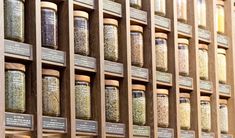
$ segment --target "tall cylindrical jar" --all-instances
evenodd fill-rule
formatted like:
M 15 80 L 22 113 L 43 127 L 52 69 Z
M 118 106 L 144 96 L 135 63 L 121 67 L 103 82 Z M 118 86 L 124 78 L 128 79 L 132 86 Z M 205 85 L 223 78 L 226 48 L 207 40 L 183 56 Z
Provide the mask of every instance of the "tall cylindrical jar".
M 42 3 L 41 1 L 41 32 L 42 46 L 45 47 L 55 49 L 59 48 L 58 47 L 58 29 L 57 12 L 57 5 L 53 3 L 49 2 L 47 2 L 43 1 Z
M 185 22 L 187 22 L 187 0 L 177 0 L 177 15 L 178 21 Z
M 216 16 L 217 24 L 216 22 L 217 27 L 217 31 L 218 33 L 222 33 L 222 35 L 225 31 L 225 15 L 224 2 L 223 0 L 219 0 L 217 1 L 216 10 Z
M 146 87 L 143 85 L 139 85 L 133 84 L 132 87 L 132 107 L 133 119 L 133 123 L 136 125 L 145 125 L 146 121 L 146 102 L 145 93 Z
M 207 16 L 206 12 L 207 14 L 206 7 L 206 0 L 198 0 L 197 3 L 198 18 L 198 23 L 199 27 L 204 28 L 206 28 L 206 14 Z
M 81 75 L 76 75 L 75 78 L 75 96 L 76 118 L 81 119 L 91 119 L 91 95 L 90 82 L 90 78 L 89 76 Z
M 23 113 L 26 111 L 26 103 L 25 105 L 26 97 L 26 89 L 25 78 L 25 74 L 26 68 L 25 70 L 25 65 L 17 63 L 5 63 L 5 105 L 6 111 L 10 112 L 14 112 Z
M 85 56 L 89 55 L 89 20 L 88 22 L 89 17 L 88 13 L 83 11 L 74 11 L 74 48 L 75 54 L 85 55 Z
M 25 36 L 24 32 L 25 26 L 25 20 L 24 22 L 25 15 L 24 17 L 25 12 L 24 10 L 25 10 L 24 4 L 25 0 L 4 0 L 4 31 L 5 39 L 16 40 L 14 41 L 24 42 Z
M 169 125 L 169 99 L 168 95 L 169 93 L 167 89 L 157 89 L 157 111 L 158 115 L 157 113 L 158 125 L 160 127 L 167 128 Z
M 136 25 L 131 25 L 131 53 L 131 57 L 132 65 L 140 67 L 142 67 L 144 63 L 143 50 L 143 27 Z
M 162 71 L 166 72 L 168 69 L 168 54 L 167 39 L 167 34 L 163 33 L 155 33 L 155 48 L 156 60 L 155 58 L 156 62 L 156 68 L 158 71 Z
M 178 57 L 179 67 L 179 71 L 180 75 L 187 76 L 189 75 L 189 50 L 188 45 L 189 47 L 189 43 L 188 39 L 180 38 L 178 40 L 178 53 L 179 59 Z
M 117 61 L 118 59 L 118 21 L 114 19 L 109 18 L 105 18 L 104 21 L 104 58 L 107 60 L 113 61 Z
M 180 125 L 181 129 L 188 130 L 190 129 L 191 117 L 190 119 L 191 111 L 190 98 L 190 94 L 188 93 L 180 93 L 180 100 L 179 109 Z
M 200 79 L 204 80 L 208 80 L 209 76 L 208 69 L 209 71 L 208 66 L 209 68 L 208 61 L 209 63 L 208 59 L 209 61 L 208 56 L 208 45 L 204 44 L 199 44 L 199 53 L 198 51 L 199 59 L 199 67 L 200 75 Z
M 130 6 L 137 9 L 141 9 L 142 7 L 142 0 L 130 0 Z
M 202 131 L 206 132 L 210 132 L 211 130 L 211 110 L 210 97 L 208 96 L 201 96 L 201 103 L 200 101 L 201 107 L 200 105 L 201 109 L 201 125 Z
M 166 0 L 155 0 L 155 13 L 156 15 L 165 16 L 166 14 Z
M 218 74 L 219 82 L 222 83 L 226 83 L 227 79 L 227 70 L 226 55 L 226 50 L 221 48 L 218 48 L 217 51 L 217 60 L 218 64 L 217 62 Z
M 43 115 L 54 116 L 60 116 L 60 81 L 59 79 L 60 75 L 59 71 L 50 69 L 43 69 L 42 72 L 42 95 L 43 111 Z
M 220 105 L 219 109 L 220 115 L 219 113 L 220 117 L 219 115 L 220 119 L 219 119 L 220 121 L 220 127 L 221 133 L 228 133 L 228 120 L 229 122 L 228 117 L 228 111 L 227 100 L 225 99 L 220 99 Z
M 119 81 L 113 80 L 105 80 L 105 103 L 106 117 L 106 121 L 113 122 L 119 122 L 120 120 L 120 114 L 119 107 L 120 109 L 119 96 Z

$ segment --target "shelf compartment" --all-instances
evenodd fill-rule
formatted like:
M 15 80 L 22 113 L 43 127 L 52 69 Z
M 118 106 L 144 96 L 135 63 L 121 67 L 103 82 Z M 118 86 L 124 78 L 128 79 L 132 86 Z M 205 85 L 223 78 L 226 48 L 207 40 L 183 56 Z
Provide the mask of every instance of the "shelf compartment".
M 171 73 L 167 73 L 158 71 L 156 73 L 157 84 L 165 86 L 172 86 L 172 74 Z
M 221 138 L 233 138 L 233 135 L 227 134 L 221 134 Z
M 50 65 L 61 66 L 65 67 L 66 65 L 66 61 L 65 56 L 66 58 L 65 52 L 57 50 L 46 48 L 42 47 L 42 63 L 48 64 Z
M 130 18 L 132 22 L 137 22 L 135 23 L 147 25 L 147 12 L 145 11 L 140 10 L 130 7 Z
M 217 34 L 217 43 L 218 47 L 224 48 L 227 49 L 229 48 L 229 41 L 227 36 L 219 34 Z
M 198 29 L 198 35 L 199 41 L 209 43 L 211 42 L 211 32 L 205 29 L 199 28 Z
M 106 14 L 121 18 L 122 16 L 122 7 L 120 3 L 119 5 L 119 3 L 108 0 L 103 0 L 103 12 Z
M 219 84 L 219 90 L 220 96 L 225 97 L 231 97 L 231 86 L 226 84 Z
M 181 135 L 180 133 L 181 138 L 195 138 L 195 132 L 191 130 L 181 130 Z
M 202 138 L 215 138 L 215 134 L 214 133 L 210 133 L 202 132 Z
M 179 36 L 191 38 L 192 36 L 192 26 L 184 23 L 178 22 L 177 25 L 178 32 Z
M 161 30 L 168 31 L 168 32 L 171 31 L 171 20 L 167 18 L 161 16 L 155 15 L 155 20 L 154 18 L 155 26 L 156 28 Z
M 105 69 L 105 74 L 108 75 L 112 76 L 123 77 L 123 64 L 121 63 L 114 62 L 105 60 L 104 65 L 105 63 L 104 71 Z
M 47 133 L 43 133 L 43 138 L 61 138 L 61 134 L 57 134 Z
M 84 56 L 76 54 L 75 55 L 74 61 L 75 65 L 75 69 L 86 71 L 92 72 L 96 72 L 96 59 L 92 57 Z
M 139 137 L 137 136 L 142 137 L 150 137 L 150 127 L 148 126 L 141 126 L 133 125 L 133 135 Z
M 134 80 L 148 82 L 149 80 L 149 73 L 148 69 L 144 68 L 136 67 L 137 66 L 133 66 L 131 67 L 132 79 Z
M 89 9 L 94 9 L 94 0 L 74 0 L 74 5 L 77 6 Z
M 60 133 L 66 133 L 67 131 L 67 119 L 65 118 L 59 117 L 55 117 L 43 116 L 42 121 L 43 132 L 50 132 L 55 133 L 53 132 Z
M 203 80 L 200 80 L 200 91 L 203 93 L 212 94 L 213 92 L 213 86 L 212 82 Z
M 163 138 L 174 138 L 174 129 L 168 128 L 158 128 L 158 137 Z
M 179 84 L 181 89 L 189 90 L 193 90 L 193 79 L 191 77 L 179 76 Z
M 98 134 L 98 125 L 97 121 L 85 120 L 77 119 L 76 122 L 76 131 L 77 135 L 90 135 L 97 136 Z
M 125 137 L 125 124 L 119 123 L 114 123 L 106 122 L 106 131 L 107 135 L 121 137 Z

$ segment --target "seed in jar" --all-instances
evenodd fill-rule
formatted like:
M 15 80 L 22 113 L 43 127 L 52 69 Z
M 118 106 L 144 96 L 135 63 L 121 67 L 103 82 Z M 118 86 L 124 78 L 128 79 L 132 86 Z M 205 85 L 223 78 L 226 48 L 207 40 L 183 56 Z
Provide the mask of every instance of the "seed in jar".
M 146 121 L 146 109 L 145 104 L 146 106 L 145 99 L 144 97 L 140 97 L 138 98 L 133 98 L 133 103 L 132 101 L 133 107 L 133 120 L 134 124 L 140 125 L 144 125 Z

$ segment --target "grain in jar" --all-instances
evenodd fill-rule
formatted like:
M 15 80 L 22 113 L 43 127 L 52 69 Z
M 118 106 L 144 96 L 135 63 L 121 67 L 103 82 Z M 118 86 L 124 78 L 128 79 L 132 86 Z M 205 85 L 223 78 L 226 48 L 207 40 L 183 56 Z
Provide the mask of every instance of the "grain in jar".
M 26 89 L 25 78 L 25 74 L 26 68 L 25 70 L 25 65 L 17 63 L 10 63 L 6 62 L 5 65 L 5 107 L 7 112 L 11 112 L 24 113 L 26 110 L 25 106 L 27 105 L 25 103 L 26 99 Z
M 142 67 L 144 63 L 143 50 L 143 27 L 136 25 L 131 25 L 131 34 L 130 32 L 131 36 L 131 57 L 132 65 L 140 67 Z
M 167 128 L 169 125 L 169 99 L 168 95 L 169 93 L 167 89 L 157 89 L 157 112 L 158 126 L 160 127 Z
M 58 49 L 58 29 L 57 12 L 57 5 L 53 3 L 49 2 L 42 1 L 41 4 L 41 32 L 42 46 L 45 47 L 53 49 Z
M 43 111 L 43 115 L 52 116 L 60 116 L 60 81 L 59 79 L 60 75 L 59 71 L 50 69 L 43 69 L 42 72 L 42 97 Z
M 168 54 L 167 39 L 167 34 L 163 33 L 155 33 L 155 42 L 156 58 L 156 68 L 158 71 L 162 71 L 166 72 L 168 69 Z
M 217 62 L 218 74 L 218 78 L 220 83 L 226 83 L 227 79 L 227 70 L 226 55 L 226 50 L 221 48 L 218 48 L 217 51 L 217 60 L 218 64 Z
M 165 16 L 166 14 L 166 0 L 155 0 L 155 13 L 156 15 Z
M 118 21 L 114 19 L 109 18 L 105 18 L 104 21 L 104 58 L 107 60 L 113 61 L 117 61 L 118 59 Z
M 144 85 L 140 85 L 134 84 L 132 86 L 132 107 L 133 119 L 133 123 L 136 125 L 145 125 L 146 121 L 146 102 L 145 93 L 146 87 Z
M 188 45 L 189 47 L 189 43 L 188 39 L 180 38 L 178 40 L 178 55 L 179 71 L 180 75 L 187 76 L 189 75 L 189 50 Z
M 89 76 L 81 75 L 76 75 L 75 78 L 75 96 L 76 118 L 81 119 L 91 119 L 91 95 L 90 82 L 90 78 Z
M 130 0 L 130 6 L 137 9 L 141 9 L 142 7 L 142 0 Z
M 209 71 L 208 66 L 209 68 L 208 61 L 209 63 L 208 59 L 209 61 L 208 56 L 208 45 L 204 44 L 199 44 L 199 53 L 198 51 L 199 59 L 199 65 L 200 79 L 204 80 L 208 80 L 209 76 L 208 71 L 209 73 L 208 69 Z
M 119 81 L 113 80 L 105 80 L 105 103 L 106 117 L 106 121 L 113 122 L 119 122 L 120 120 L 120 111 L 119 107 L 120 109 L 119 96 Z
M 200 105 L 201 109 L 201 125 L 202 131 L 206 132 L 210 132 L 211 130 L 211 110 L 210 97 L 208 96 L 201 96 L 201 101 L 200 103 L 201 107 Z
M 218 0 L 216 6 L 216 19 L 217 23 L 216 21 L 217 28 L 216 28 L 218 33 L 224 33 L 225 31 L 225 16 L 224 1 L 222 0 Z
M 89 17 L 88 13 L 83 11 L 74 11 L 74 48 L 75 54 L 78 54 L 86 56 L 89 55 L 89 20 L 88 22 Z
M 25 11 L 24 13 L 25 8 L 24 6 L 25 0 L 4 0 L 4 31 L 5 39 L 8 39 L 21 42 L 24 42 L 25 36 L 24 37 L 25 33 L 24 35 L 25 24 L 24 20 L 25 16 L 24 17 Z
M 188 130 L 190 129 L 190 125 L 191 121 L 190 117 L 191 113 L 190 96 L 190 94 L 188 93 L 180 93 L 180 98 L 179 111 L 180 125 L 181 129 Z
M 227 100 L 225 99 L 220 99 L 219 113 L 221 114 L 219 114 L 220 120 L 219 118 L 220 122 L 220 127 L 221 133 L 228 133 L 228 120 L 229 122 L 228 117 L 228 111 Z
M 187 22 L 187 0 L 177 0 L 177 15 L 178 21 L 185 22 Z
M 206 28 L 206 12 L 207 14 L 206 9 L 206 0 L 198 0 L 197 3 L 198 18 L 198 23 L 199 27 L 204 28 Z

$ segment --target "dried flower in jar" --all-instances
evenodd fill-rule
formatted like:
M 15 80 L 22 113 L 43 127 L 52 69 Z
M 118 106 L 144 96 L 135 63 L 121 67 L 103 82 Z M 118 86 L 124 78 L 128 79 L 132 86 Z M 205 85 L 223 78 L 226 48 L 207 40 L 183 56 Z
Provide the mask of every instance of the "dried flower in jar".
M 168 52 L 167 43 L 166 38 L 167 40 L 167 34 L 163 33 L 155 33 L 155 45 L 156 49 L 155 47 L 156 55 L 156 66 L 157 70 L 166 72 L 168 69 Z
M 178 41 L 178 53 L 179 59 L 178 57 L 179 67 L 179 71 L 180 75 L 187 76 L 189 75 L 189 50 L 188 48 L 189 42 L 188 40 L 183 38 L 179 38 Z
M 223 99 L 220 99 L 220 105 L 219 109 L 220 115 L 219 113 L 220 120 L 219 118 L 220 122 L 220 129 L 222 133 L 228 133 L 228 121 L 229 121 L 228 117 L 228 113 L 227 100 Z
M 190 99 L 190 94 L 186 93 L 180 93 L 180 102 L 179 109 L 180 123 L 181 129 L 189 130 L 190 128 L 191 118 L 190 120 L 191 112 L 190 100 L 189 97 Z
M 208 62 L 209 62 L 208 59 L 208 45 L 204 44 L 199 44 L 199 53 L 198 51 L 199 59 L 199 65 L 200 79 L 204 80 L 208 80 L 209 76 L 209 72 L 208 65 L 209 67 Z
M 163 127 L 165 128 L 169 126 L 169 101 L 168 94 L 169 94 L 167 89 L 157 89 L 157 111 L 158 115 L 157 113 L 158 125 L 159 127 Z
M 202 96 L 201 99 L 201 125 L 202 131 L 209 132 L 211 129 L 211 110 L 210 101 L 210 97 L 206 96 Z

